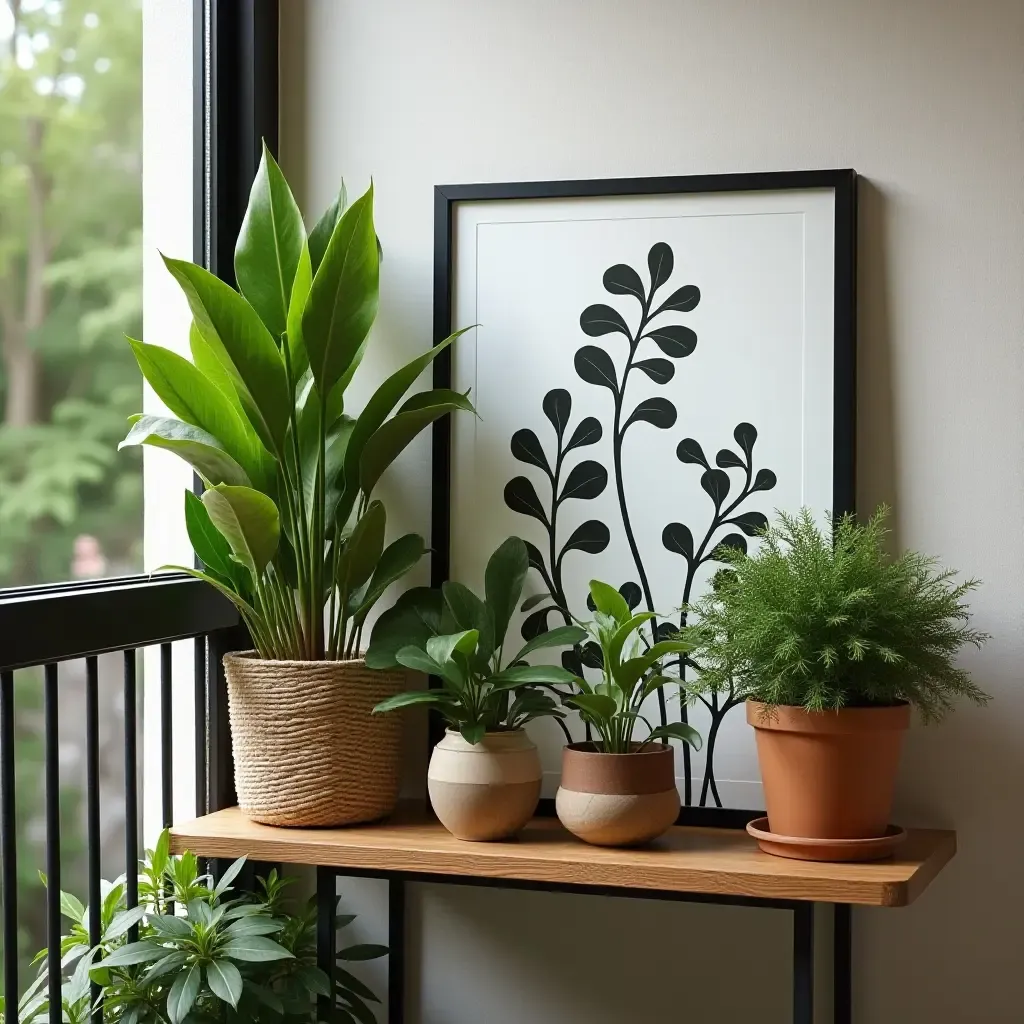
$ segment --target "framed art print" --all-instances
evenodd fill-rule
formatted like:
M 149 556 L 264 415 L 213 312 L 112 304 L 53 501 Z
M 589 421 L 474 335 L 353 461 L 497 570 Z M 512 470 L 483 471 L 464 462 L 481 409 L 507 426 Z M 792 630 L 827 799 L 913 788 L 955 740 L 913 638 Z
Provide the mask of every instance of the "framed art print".
M 589 580 L 610 581 L 636 609 L 656 612 L 659 630 L 675 629 L 685 620 L 684 607 L 708 588 L 723 545 L 755 550 L 759 532 L 776 511 L 808 507 L 822 518 L 853 510 L 854 464 L 856 174 L 842 170 L 688 177 L 440 186 L 435 195 L 435 342 L 462 326 L 476 325 L 436 361 L 435 385 L 469 391 L 479 413 L 437 423 L 434 446 L 433 543 L 435 584 L 451 577 L 479 587 L 487 557 L 506 536 L 519 535 L 529 544 L 531 567 L 525 594 L 538 598 L 510 627 L 527 638 L 573 617 L 586 619 Z M 679 792 L 688 808 L 763 808 L 753 735 L 729 694 L 693 702 L 684 712 L 705 740 L 699 753 L 684 746 L 676 757 Z M 545 765 L 545 796 L 554 794 L 564 736 L 552 719 L 529 726 Z M 644 714 L 654 723 L 679 714 L 653 695 Z M 572 737 L 583 739 L 582 723 L 567 721 Z

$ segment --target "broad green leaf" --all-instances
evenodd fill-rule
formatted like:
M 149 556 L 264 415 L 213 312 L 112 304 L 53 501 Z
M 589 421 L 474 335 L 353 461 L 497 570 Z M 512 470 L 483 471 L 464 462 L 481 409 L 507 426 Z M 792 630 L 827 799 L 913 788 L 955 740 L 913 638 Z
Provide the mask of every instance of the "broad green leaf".
M 414 646 L 424 650 L 428 637 L 440 634 L 443 598 L 434 588 L 420 587 L 411 589 L 399 597 L 394 606 L 383 613 L 374 625 L 365 659 L 367 666 L 376 669 L 396 668 L 399 664 L 396 658 L 398 651 L 407 646 Z
M 242 994 L 243 988 L 243 980 L 238 968 L 228 960 L 218 959 L 208 965 L 206 977 L 211 991 L 221 1000 L 235 1008 Z
M 590 591 L 594 604 L 599 611 L 614 618 L 620 624 L 630 619 L 630 610 L 626 601 L 614 587 L 597 580 L 590 580 Z
M 402 577 L 416 565 L 427 551 L 423 538 L 417 534 L 407 534 L 387 546 L 383 551 L 367 587 L 357 595 L 358 601 L 352 612 L 353 622 L 357 625 L 363 621 L 368 613 L 390 585 Z
M 244 418 L 245 414 L 239 399 L 230 365 L 230 359 L 217 338 L 213 345 L 206 340 L 199 325 L 194 319 L 190 326 L 190 349 L 194 365 L 208 380 L 218 388 L 235 409 L 238 415 Z
M 470 629 L 458 633 L 428 638 L 426 645 L 426 651 L 429 657 L 436 663 L 442 666 L 451 659 L 453 653 L 457 651 L 468 656 L 472 654 L 476 649 L 480 634 L 478 630 Z
M 306 239 L 302 217 L 283 173 L 264 142 L 261 161 L 251 188 L 248 204 L 235 247 L 234 260 L 235 277 L 240 291 L 257 313 L 272 335 L 279 337 L 285 333 L 293 284 Z
M 430 675 L 440 676 L 444 674 L 443 664 L 438 662 L 426 652 L 412 645 L 402 647 L 397 653 L 395 660 L 401 666 Z
M 219 440 L 200 428 L 176 419 L 152 415 L 142 415 L 135 420 L 124 440 L 119 443 L 119 449 L 143 444 L 171 451 L 193 466 L 207 485 L 224 484 L 248 486 L 251 482 L 245 471 L 220 444 Z
M 263 936 L 245 936 L 247 937 L 232 938 L 221 947 L 222 955 L 237 960 L 249 962 L 262 962 L 293 958 L 293 954 L 279 944 Z
M 225 933 L 229 936 L 264 935 L 272 935 L 282 930 L 282 922 L 265 915 L 253 915 L 235 920 L 227 927 Z
M 474 745 L 480 743 L 486 734 L 486 728 L 484 724 L 479 722 L 475 722 L 464 725 L 459 731 L 468 744 Z
M 179 971 L 187 962 L 188 954 L 179 950 L 170 953 L 153 964 L 145 973 L 142 978 L 142 984 L 148 984 L 167 975 Z
M 217 883 L 214 889 L 214 897 L 220 897 L 231 887 L 231 883 L 236 879 L 244 867 L 246 861 L 246 857 L 239 857 L 230 864 L 224 871 Z
M 200 498 L 191 491 L 185 491 L 185 520 L 188 536 L 196 554 L 206 568 L 236 582 L 236 574 L 240 568 L 231 560 L 231 549 L 227 541 L 212 523 L 208 511 Z
M 344 213 L 335 227 L 322 260 L 315 273 L 302 318 L 302 335 L 314 378 L 322 395 L 327 395 L 352 363 L 376 316 L 378 304 L 379 266 L 373 219 L 373 186 Z
M 259 577 L 278 549 L 280 535 L 280 523 L 277 507 L 269 497 L 251 488 L 219 485 L 204 492 L 202 500 L 214 525 L 226 539 L 235 557 L 250 570 L 255 580 Z
M 648 741 L 664 738 L 671 738 L 678 739 L 690 745 L 696 750 L 700 750 L 702 743 L 701 735 L 690 725 L 683 723 L 674 723 L 658 727 L 649 734 Z
M 225 354 L 245 414 L 265 445 L 271 450 L 283 451 L 293 397 L 289 392 L 283 358 L 274 339 L 250 304 L 240 295 L 208 271 L 191 263 L 163 257 L 165 264 L 182 287 L 203 337 L 217 352 L 216 343 L 222 347 L 221 358 Z
M 483 659 L 489 659 L 495 649 L 495 636 L 493 612 L 475 593 L 463 584 L 456 581 L 446 581 L 441 588 L 444 604 L 445 613 L 442 617 L 443 632 L 454 632 L 473 628 L 479 632 L 478 655 Z M 452 628 L 448 626 L 449 620 Z
M 605 722 L 612 718 L 618 709 L 614 698 L 605 694 L 594 693 L 590 694 L 582 693 L 566 699 L 565 703 L 578 709 L 586 715 L 597 721 Z
M 571 625 L 563 625 L 547 631 L 529 640 L 513 659 L 513 663 L 518 662 L 534 651 L 554 647 L 573 646 L 584 640 L 588 635 L 586 630 L 580 627 Z
M 382 713 L 420 704 L 451 704 L 454 699 L 449 693 L 440 689 L 424 689 L 426 690 L 410 691 L 391 697 L 380 703 L 373 709 L 375 713 Z
M 102 936 L 103 943 L 110 942 L 127 933 L 130 929 L 141 921 L 145 915 L 145 907 L 135 907 L 130 909 L 119 911 L 105 930 Z
M 573 682 L 575 678 L 574 674 L 559 666 L 545 665 L 515 665 L 505 669 L 491 679 L 492 685 L 498 689 L 508 689 L 526 685 L 552 685 L 567 684 Z
M 250 479 L 259 479 L 262 473 L 261 462 L 262 447 L 257 436 L 223 392 L 189 361 L 167 349 L 128 339 L 141 371 L 157 395 L 175 416 L 211 434 L 245 471 Z
M 167 1013 L 171 1024 L 182 1024 L 195 1002 L 200 986 L 202 975 L 202 968 L 197 964 L 193 964 L 188 970 L 178 975 L 171 987 L 167 997 Z
M 496 646 L 502 646 L 512 616 L 520 599 L 529 567 L 529 557 L 525 542 L 520 537 L 508 537 L 490 556 L 485 569 L 485 599 L 494 616 L 494 633 Z
M 192 933 L 192 926 L 183 918 L 168 914 L 164 915 L 155 915 L 149 919 L 149 924 L 160 937 L 167 938 L 189 938 Z
M 314 273 L 319 267 L 337 225 L 348 206 L 346 185 L 342 179 L 336 197 L 324 212 L 309 233 L 308 244 L 312 269 Z
M 632 616 L 615 630 L 604 651 L 605 663 L 610 666 L 614 666 L 619 663 L 624 645 L 629 636 L 646 622 L 655 617 L 654 612 L 645 612 Z
M 79 899 L 72 894 L 62 891 L 61 890 L 59 903 L 61 915 L 68 918 L 76 924 L 85 924 L 85 908 Z
M 366 943 L 351 946 L 338 952 L 338 957 L 343 960 L 351 962 L 365 961 L 382 957 L 388 955 L 390 949 L 384 945 Z
M 302 335 L 302 317 L 312 284 L 312 270 L 308 246 L 304 245 L 300 257 L 296 271 L 289 303 L 287 318 L 287 337 L 292 379 L 297 381 L 308 368 L 308 357 Z
M 380 999 L 360 980 L 339 965 L 335 965 L 335 980 L 341 988 L 349 990 L 367 1001 L 380 1003 Z
M 383 550 L 386 527 L 386 513 L 382 503 L 375 501 L 369 505 L 344 544 L 340 555 L 337 581 L 343 595 L 351 594 L 369 578 L 379 562 Z
M 127 966 L 155 961 L 167 953 L 167 949 L 158 943 L 148 940 L 144 940 L 127 944 L 116 949 L 104 958 L 101 965 L 105 969 Z

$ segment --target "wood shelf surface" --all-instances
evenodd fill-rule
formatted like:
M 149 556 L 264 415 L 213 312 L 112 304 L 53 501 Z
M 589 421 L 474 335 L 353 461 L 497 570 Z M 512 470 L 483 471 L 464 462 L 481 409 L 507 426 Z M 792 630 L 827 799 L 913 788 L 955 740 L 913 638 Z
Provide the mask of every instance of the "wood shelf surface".
M 904 906 L 914 901 L 956 853 L 956 832 L 912 829 L 892 859 L 862 864 L 826 864 L 776 858 L 761 852 L 752 838 L 741 830 L 675 827 L 650 846 L 638 850 L 592 847 L 573 838 L 555 819 L 535 818 L 515 840 L 491 843 L 470 843 L 453 838 L 437 821 L 427 817 L 420 806 L 403 806 L 384 823 L 335 829 L 298 829 L 270 827 L 249 821 L 234 807 L 172 827 L 172 852 L 189 851 L 204 857 L 233 858 L 243 856 L 260 861 L 312 865 L 371 872 L 464 877 L 537 883 L 554 887 L 591 886 L 883 906 Z

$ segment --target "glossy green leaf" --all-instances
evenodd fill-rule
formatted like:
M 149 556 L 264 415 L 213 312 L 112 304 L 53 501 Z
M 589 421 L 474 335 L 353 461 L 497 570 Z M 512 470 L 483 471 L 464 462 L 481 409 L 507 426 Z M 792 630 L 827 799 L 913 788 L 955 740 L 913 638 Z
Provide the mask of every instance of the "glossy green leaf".
M 167 997 L 167 1013 L 171 1024 L 182 1024 L 195 1002 L 200 986 L 202 975 L 202 968 L 197 964 L 193 964 L 188 970 L 178 975 L 171 987 Z
M 566 699 L 565 703 L 578 709 L 585 714 L 598 721 L 606 721 L 612 718 L 618 709 L 615 699 L 605 694 L 592 693 L 590 694 L 582 693 Z
M 484 724 L 480 722 L 475 722 L 464 725 L 459 731 L 465 741 L 472 745 L 480 743 L 486 734 L 486 728 Z
M 149 940 L 144 940 L 132 943 L 128 943 L 114 950 L 105 956 L 101 966 L 105 969 L 128 966 L 155 961 L 165 955 L 167 951 L 165 947 L 156 942 Z
M 444 675 L 444 666 L 424 650 L 411 645 L 407 645 L 398 650 L 395 659 L 398 665 L 430 675 Z
M 217 338 L 216 346 L 207 341 L 199 325 L 193 320 L 190 326 L 189 340 L 193 364 L 226 398 L 241 418 L 246 418 L 238 395 L 230 366 L 230 360 Z
M 361 454 L 359 468 L 359 480 L 362 491 L 367 494 L 371 493 L 383 473 L 418 434 L 433 422 L 452 411 L 473 409 L 467 398 L 460 396 L 458 400 L 440 401 L 436 404 L 401 410 L 383 424 L 367 441 Z
M 385 548 L 380 557 L 366 588 L 356 595 L 358 599 L 352 611 L 353 620 L 357 625 L 363 621 L 368 613 L 390 585 L 400 579 L 420 561 L 427 549 L 422 537 L 417 534 L 408 534 L 399 538 Z
M 527 642 L 514 658 L 512 662 L 518 662 L 534 651 L 548 648 L 573 646 L 585 640 L 588 635 L 586 630 L 580 627 L 572 625 L 562 625 L 554 628 L 538 635 Z
M 378 944 L 364 943 L 348 947 L 338 952 L 339 959 L 351 962 L 365 961 L 379 958 L 388 955 L 389 951 L 387 946 Z
M 309 233 L 308 244 L 312 268 L 314 274 L 319 267 L 329 243 L 338 223 L 348 206 L 347 190 L 343 179 L 336 197 L 324 212 Z
M 243 979 L 237 967 L 229 961 L 224 959 L 217 959 L 208 965 L 206 975 L 210 989 L 216 997 L 235 1008 L 243 993 Z
M 529 567 L 529 555 L 524 541 L 518 537 L 508 537 L 490 556 L 485 569 L 485 599 L 493 614 L 495 643 L 500 647 L 503 643 L 508 627 L 522 593 Z
M 559 666 L 547 665 L 516 665 L 505 669 L 497 675 L 492 678 L 491 683 L 497 687 L 504 689 L 528 685 L 563 685 L 573 682 L 575 678 L 574 674 Z
M 240 291 L 272 334 L 278 338 L 285 333 L 293 284 L 306 239 L 302 217 L 283 173 L 264 142 L 260 164 L 251 188 L 248 204 L 235 247 L 234 260 L 235 277 Z
M 627 621 L 630 617 L 630 610 L 626 601 L 615 588 L 599 580 L 590 580 L 590 594 L 597 609 L 601 612 L 612 617 L 619 623 Z
M 287 337 L 292 379 L 297 381 L 308 368 L 308 357 L 302 335 L 302 318 L 312 283 L 312 270 L 308 247 L 304 246 L 301 253 L 297 267 L 290 297 L 287 318 Z
M 165 264 L 182 287 L 202 336 L 224 363 L 224 354 L 242 406 L 254 429 L 269 449 L 282 452 L 293 399 L 289 392 L 283 358 L 274 339 L 253 308 L 240 294 L 206 270 L 191 263 L 164 257 Z
M 316 271 L 302 318 L 302 334 L 313 375 L 321 394 L 327 395 L 352 363 L 376 316 L 378 303 L 378 255 L 373 220 L 373 186 L 344 213 L 334 229 L 325 253 Z
M 365 659 L 367 666 L 376 669 L 394 668 L 398 666 L 396 655 L 401 648 L 412 645 L 424 650 L 428 637 L 441 634 L 442 595 L 432 588 L 420 587 L 411 589 L 399 597 L 394 606 L 383 613 L 374 625 Z
M 185 520 L 188 537 L 196 554 L 206 568 L 230 579 L 234 579 L 237 566 L 231 559 L 231 549 L 227 541 L 212 523 L 206 507 L 198 496 L 190 491 L 185 491 Z
M 386 514 L 382 502 L 374 501 L 368 506 L 344 544 L 340 555 L 337 581 L 343 595 L 351 594 L 369 578 L 377 565 L 383 551 L 386 528 Z
M 469 588 L 457 581 L 446 581 L 441 588 L 444 601 L 444 612 L 441 623 L 444 633 L 475 628 L 479 634 L 478 653 L 481 658 L 488 660 L 496 647 L 493 611 Z
M 247 486 L 252 482 L 243 467 L 224 449 L 218 439 L 203 429 L 176 419 L 152 415 L 143 415 L 136 419 L 124 440 L 119 443 L 119 449 L 144 444 L 172 452 L 191 464 L 207 485 L 224 484 Z
M 374 709 L 374 713 L 384 713 L 419 704 L 451 704 L 454 698 L 446 691 L 439 689 L 425 689 L 416 691 L 411 691 L 394 696 L 378 704 Z M 430 670 L 425 674 L 437 674 L 436 670 Z M 422 669 L 414 669 L 418 671 L 425 671 Z
M 202 499 L 213 524 L 226 539 L 234 556 L 248 568 L 256 580 L 278 549 L 280 534 L 280 523 L 277 507 L 269 497 L 251 488 L 219 485 L 204 492 Z
M 656 727 L 649 735 L 648 742 L 663 738 L 678 739 L 690 745 L 696 750 L 700 750 L 702 743 L 701 735 L 690 725 L 683 723 L 672 723 L 667 725 Z
M 458 652 L 468 656 L 475 651 L 480 635 L 478 630 L 470 629 L 457 633 L 428 638 L 426 645 L 426 652 L 433 661 L 442 666 L 452 658 L 453 653 Z
M 293 958 L 293 954 L 277 942 L 262 936 L 247 936 L 229 939 L 221 948 L 221 954 L 232 959 L 247 962 L 266 962 Z

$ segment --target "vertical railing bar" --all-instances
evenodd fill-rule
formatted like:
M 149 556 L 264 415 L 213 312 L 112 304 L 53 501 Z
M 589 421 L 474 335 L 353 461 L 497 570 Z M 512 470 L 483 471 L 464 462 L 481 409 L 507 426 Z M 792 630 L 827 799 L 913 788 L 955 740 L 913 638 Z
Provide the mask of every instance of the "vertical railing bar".
M 46 842 L 45 842 L 48 1017 L 51 1024 L 62 1024 L 61 973 L 60 847 L 60 801 L 58 687 L 58 669 L 56 664 L 47 664 L 44 669 L 44 729 Z
M 337 877 L 334 869 L 326 867 L 317 867 L 316 875 L 317 923 L 317 965 L 328 976 L 330 996 L 318 998 L 318 1019 L 326 1023 L 337 1020 L 335 1008 L 335 945 L 337 898 Z
M 396 875 L 389 878 L 388 887 L 389 900 L 388 921 L 388 941 L 389 951 L 388 974 L 388 1024 L 403 1024 L 405 1017 L 406 924 L 406 888 L 404 879 L 400 876 Z
M 124 746 L 125 790 L 125 845 L 126 901 L 128 909 L 138 905 L 138 871 L 139 849 L 137 734 L 137 695 L 136 688 L 137 674 L 136 651 L 129 648 L 123 652 L 124 662 Z M 138 937 L 138 927 L 133 927 L 129 932 L 129 941 L 136 941 Z
M 207 659 L 206 640 L 205 635 L 195 638 L 194 647 L 194 728 L 195 764 L 195 815 L 198 817 L 207 814 L 207 775 L 206 684 Z
M 89 945 L 94 948 L 100 943 L 102 914 L 100 885 L 101 869 L 99 746 L 98 673 L 98 658 L 89 656 L 86 660 L 86 770 L 87 814 Z M 97 1003 L 102 990 L 95 982 L 91 987 L 92 1021 L 97 1024 L 103 1020 L 103 1010 Z
M 14 683 L 14 672 L 2 672 L 0 676 L 0 856 L 2 860 L 3 936 L 4 999 L 6 1007 L 16 1007 L 18 1003 L 18 933 L 15 774 Z
M 161 790 L 162 828 L 169 828 L 173 823 L 173 688 L 172 674 L 173 648 L 169 642 L 160 645 L 160 692 L 161 754 Z

